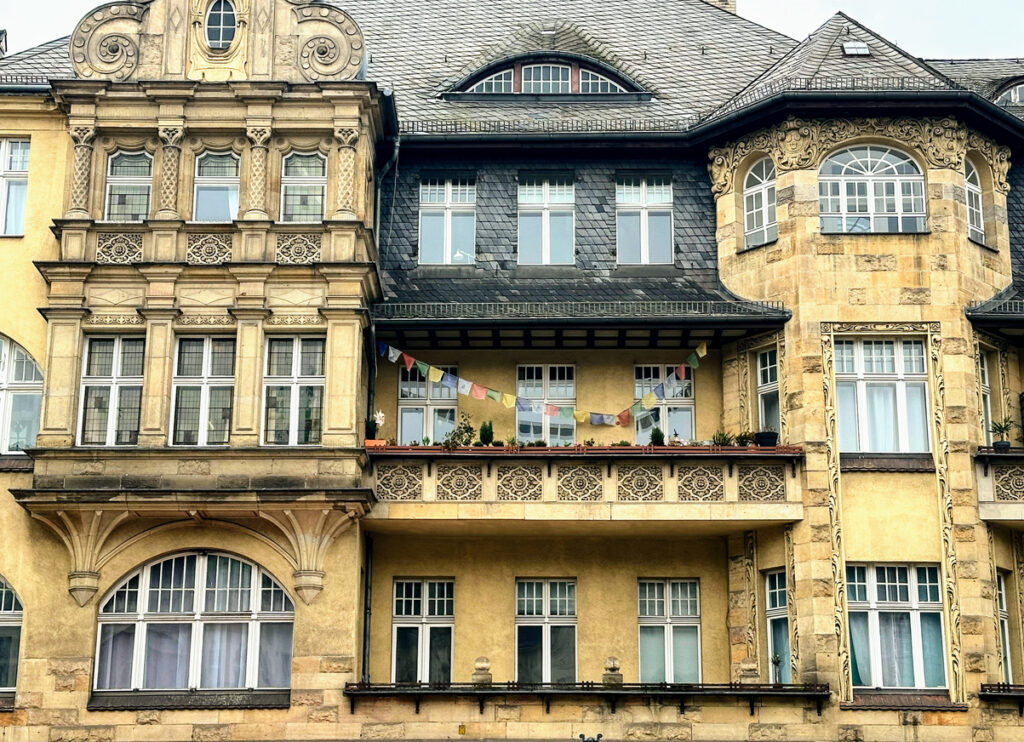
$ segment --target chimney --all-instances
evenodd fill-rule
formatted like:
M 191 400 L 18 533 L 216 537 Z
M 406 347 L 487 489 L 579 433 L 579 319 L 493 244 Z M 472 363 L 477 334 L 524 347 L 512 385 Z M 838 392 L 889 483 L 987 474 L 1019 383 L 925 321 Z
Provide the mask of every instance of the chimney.
M 7 51 L 7 33 L 5 29 L 0 29 L 0 58 L 4 57 Z
M 737 12 L 737 0 L 704 0 L 710 4 L 723 9 L 731 13 L 736 14 Z

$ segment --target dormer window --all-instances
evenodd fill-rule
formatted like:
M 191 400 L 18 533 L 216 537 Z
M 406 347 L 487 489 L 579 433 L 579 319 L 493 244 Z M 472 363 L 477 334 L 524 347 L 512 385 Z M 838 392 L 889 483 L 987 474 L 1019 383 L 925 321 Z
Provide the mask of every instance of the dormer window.
M 1024 106 L 1024 83 L 1020 83 L 1006 90 L 996 99 L 995 104 L 1003 106 Z
M 559 58 L 533 58 L 513 63 L 499 69 L 492 68 L 469 79 L 450 94 L 454 98 L 465 95 L 512 95 L 569 96 L 578 95 L 597 96 L 629 94 L 647 97 L 637 86 L 618 76 L 609 69 L 598 70 L 589 66 L 586 60 Z
M 537 64 L 522 66 L 522 92 L 529 94 L 567 94 L 571 92 L 571 67 L 567 65 Z
M 209 7 L 206 22 L 206 36 L 209 47 L 213 50 L 225 50 L 230 47 L 235 35 L 236 27 L 236 20 L 235 9 L 230 0 L 215 0 Z

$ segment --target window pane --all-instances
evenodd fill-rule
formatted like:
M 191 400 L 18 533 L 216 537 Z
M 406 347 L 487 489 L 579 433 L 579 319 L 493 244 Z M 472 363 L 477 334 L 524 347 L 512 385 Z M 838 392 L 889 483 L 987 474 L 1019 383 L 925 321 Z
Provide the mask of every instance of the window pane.
M 839 431 L 839 437 L 840 451 L 856 452 L 860 450 L 859 441 L 859 424 L 857 414 L 857 384 L 852 382 L 839 382 L 837 386 L 838 404 L 838 416 L 837 423 Z
M 908 444 L 908 450 L 912 452 L 928 452 L 928 422 L 926 385 L 922 383 L 907 383 L 906 388 L 907 430 Z
M 178 358 L 176 375 L 180 376 L 197 377 L 202 375 L 203 369 L 204 339 L 179 339 Z
M 424 437 L 423 430 L 423 423 L 424 409 L 418 408 L 400 408 L 400 436 L 399 445 L 419 444 Z
M 434 683 L 448 683 L 451 679 L 452 627 L 432 626 L 429 633 L 429 674 L 428 681 Z
M 89 342 L 89 351 L 86 369 L 86 376 L 111 376 L 113 371 L 114 340 L 110 338 L 91 338 Z
M 849 612 L 851 663 L 853 686 L 866 686 L 872 682 L 872 675 L 870 663 L 870 646 L 868 622 L 868 614 L 864 612 Z
M 617 218 L 617 255 L 619 264 L 637 264 L 641 262 L 640 212 L 627 212 L 619 211 Z
M 144 355 L 145 341 L 139 338 L 121 340 L 121 352 L 120 375 L 128 377 L 137 376 L 142 376 L 144 367 Z
M 302 339 L 301 344 L 300 371 L 300 376 L 324 376 L 324 353 L 325 341 L 322 339 Z
M 649 262 L 653 264 L 667 264 L 672 262 L 673 243 L 672 234 L 672 222 L 671 213 L 649 213 L 648 220 L 648 234 Z
M 11 417 L 9 426 L 8 447 L 10 451 L 17 451 L 34 446 L 38 430 L 41 407 L 41 393 L 12 394 Z
M 575 626 L 550 626 L 551 683 L 575 683 L 576 648 L 575 643 Z
M 521 683 L 539 683 L 543 681 L 542 668 L 543 657 L 542 644 L 542 638 L 543 626 L 517 626 L 517 680 Z
M 207 428 L 207 445 L 226 445 L 229 440 L 232 410 L 233 387 L 214 387 L 210 389 Z
M 940 613 L 922 613 L 920 617 L 921 621 L 921 634 L 924 674 L 924 686 L 929 687 L 945 687 L 945 669 L 941 617 Z
M 543 615 L 543 587 L 544 583 L 539 581 L 519 581 L 517 584 L 517 615 L 524 616 L 539 615 Z
M 285 159 L 284 175 L 290 177 L 323 177 L 325 174 L 325 159 L 316 154 L 292 154 Z
M 649 410 L 643 410 L 635 416 L 635 443 L 638 445 L 649 445 L 653 428 L 661 426 L 661 409 L 656 407 Z
M 284 190 L 282 221 L 299 222 L 320 221 L 323 216 L 323 201 L 324 187 L 317 185 L 285 185 Z
M 276 386 L 266 388 L 265 431 L 264 442 L 270 444 L 288 445 L 289 441 L 289 427 L 291 388 L 286 386 Z
M 475 259 L 475 212 L 452 212 L 451 217 L 451 263 L 456 264 L 472 264 Z
M 519 217 L 519 232 L 518 247 L 520 264 L 542 264 L 542 235 L 543 215 L 539 213 L 520 212 Z
M 268 362 L 267 375 L 272 376 L 288 376 L 292 374 L 292 355 L 293 339 L 270 339 L 268 346 Z
M 639 594 L 638 605 L 638 612 L 640 617 L 654 617 L 665 616 L 665 586 L 664 582 L 640 582 L 638 589 Z
M 248 612 L 250 608 L 252 569 L 251 565 L 226 556 L 212 555 L 207 557 L 206 587 L 204 608 L 205 612 Z
M 779 431 L 779 393 L 777 389 L 772 391 L 764 392 L 759 395 L 760 403 L 760 421 L 762 429 L 770 429 L 775 431 Z
M 685 441 L 694 439 L 694 425 L 693 420 L 694 410 L 690 407 L 669 407 L 667 413 L 667 422 L 666 429 L 662 431 L 669 435 L 674 435 Z
M 142 221 L 148 216 L 149 208 L 149 197 L 150 189 L 148 185 L 135 185 L 115 184 L 110 186 L 106 218 L 111 221 Z
M 234 365 L 235 343 L 234 339 L 220 339 L 216 338 L 211 340 L 211 361 L 210 376 L 234 376 Z
M 3 235 L 18 235 L 23 234 L 24 217 L 27 186 L 27 182 L 22 180 L 8 180 L 7 186 L 6 200 L 4 214 L 5 214 Z
M 899 443 L 897 429 L 896 390 L 895 384 L 866 384 L 868 435 L 868 450 L 872 452 L 897 452 Z
M 109 387 L 85 387 L 84 406 L 81 438 L 84 445 L 106 445 L 106 438 L 110 391 Z
M 423 211 L 420 215 L 420 262 L 424 264 L 444 264 L 444 235 L 445 215 L 443 211 Z
M 201 391 L 200 387 L 178 387 L 176 391 L 174 431 L 174 445 L 197 445 L 200 421 L 200 405 Z
M 773 676 L 773 682 L 790 683 L 789 631 L 788 618 L 776 618 L 769 621 L 769 628 L 772 646 L 772 654 L 770 658 Z
M 152 160 L 145 153 L 118 153 L 111 158 L 109 174 L 116 177 L 147 177 L 151 174 Z
M 543 414 L 539 413 L 520 411 L 517 415 L 517 438 L 521 441 L 528 443 L 537 440 L 544 440 Z
M 128 386 L 119 388 L 118 397 L 118 411 L 115 435 L 115 445 L 135 445 L 138 440 L 138 433 L 141 408 L 141 386 Z
M 674 626 L 672 630 L 673 674 L 672 682 L 679 683 L 699 683 L 699 671 L 700 663 L 698 647 L 698 626 Z
M 97 689 L 130 689 L 135 629 L 135 625 L 102 624 L 100 628 L 100 638 L 97 661 L 98 667 L 96 683 Z
M 433 427 L 432 440 L 436 443 L 444 441 L 447 436 L 455 429 L 456 417 L 456 411 L 453 409 L 435 409 L 433 412 Z
M 554 265 L 559 264 L 574 264 L 573 229 L 574 218 L 572 212 L 550 212 L 550 263 Z
M 150 567 L 150 581 L 148 605 L 148 612 L 173 613 L 192 612 L 194 603 L 196 555 L 187 555 L 164 560 Z
M 913 646 L 911 634 L 911 615 L 906 612 L 882 612 L 878 614 L 879 624 L 879 637 L 881 648 L 882 680 L 885 687 L 912 687 L 914 683 L 913 660 Z
M 665 626 L 645 626 L 641 625 L 640 630 L 640 683 L 658 683 L 667 681 L 665 662 L 666 653 L 665 646 Z
M 234 220 L 238 214 L 238 197 L 239 189 L 237 185 L 228 185 L 198 185 L 196 188 L 193 221 L 214 221 L 225 222 Z
M 237 177 L 239 174 L 239 162 L 238 158 L 230 154 L 224 153 L 219 154 L 211 153 L 207 153 L 199 157 L 197 175 L 200 177 Z
M 395 665 L 394 678 L 396 683 L 411 683 L 419 681 L 418 673 L 419 645 L 419 627 L 397 627 L 395 639 Z
M 293 627 L 292 623 L 262 623 L 260 629 L 258 687 L 286 688 L 290 685 Z
M 191 642 L 191 624 L 171 624 L 149 623 L 146 628 L 146 643 L 144 673 L 144 687 L 148 689 L 165 689 L 186 688 L 188 684 L 189 653 Z
M 21 626 L 0 626 L 0 688 L 12 688 L 16 687 Z
M 241 688 L 245 686 L 248 625 L 243 623 L 208 623 L 203 625 L 203 639 L 201 685 L 205 688 Z
M 322 423 L 322 405 L 323 387 L 317 386 L 304 386 L 299 388 L 299 397 L 298 444 L 317 444 L 321 441 Z

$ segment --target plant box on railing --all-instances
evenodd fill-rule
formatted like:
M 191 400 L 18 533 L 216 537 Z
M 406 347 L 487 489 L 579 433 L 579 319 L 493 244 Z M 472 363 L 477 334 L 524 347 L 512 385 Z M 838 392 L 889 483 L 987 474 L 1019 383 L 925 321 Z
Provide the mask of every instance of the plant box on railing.
M 550 456 L 567 457 L 592 456 L 596 457 L 647 456 L 746 456 L 750 457 L 779 455 L 792 457 L 802 455 L 803 451 L 800 446 L 731 446 L 709 445 L 658 446 L 644 445 L 620 446 L 607 445 L 537 446 L 478 446 L 446 448 L 442 446 L 418 446 L 390 445 L 373 445 L 375 454 L 415 456 L 427 456 L 446 455 L 492 457 L 501 456 Z M 371 447 L 371 442 L 367 440 L 367 448 Z

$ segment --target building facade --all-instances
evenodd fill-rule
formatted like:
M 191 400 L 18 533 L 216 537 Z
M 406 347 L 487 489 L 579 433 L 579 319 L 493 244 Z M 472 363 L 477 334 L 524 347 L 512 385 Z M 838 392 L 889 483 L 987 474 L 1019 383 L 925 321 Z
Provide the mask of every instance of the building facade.
M 91 9 L 67 37 L 0 60 L 0 529 L 0 729 L 9 741 L 434 739 L 1009 740 L 1024 736 L 1024 449 L 1021 445 L 1024 184 L 1013 158 L 1024 140 L 1024 65 L 1018 60 L 920 60 L 840 13 L 800 43 L 741 18 L 731 2 L 548 3 L 324 3 L 299 0 L 134 0 Z

